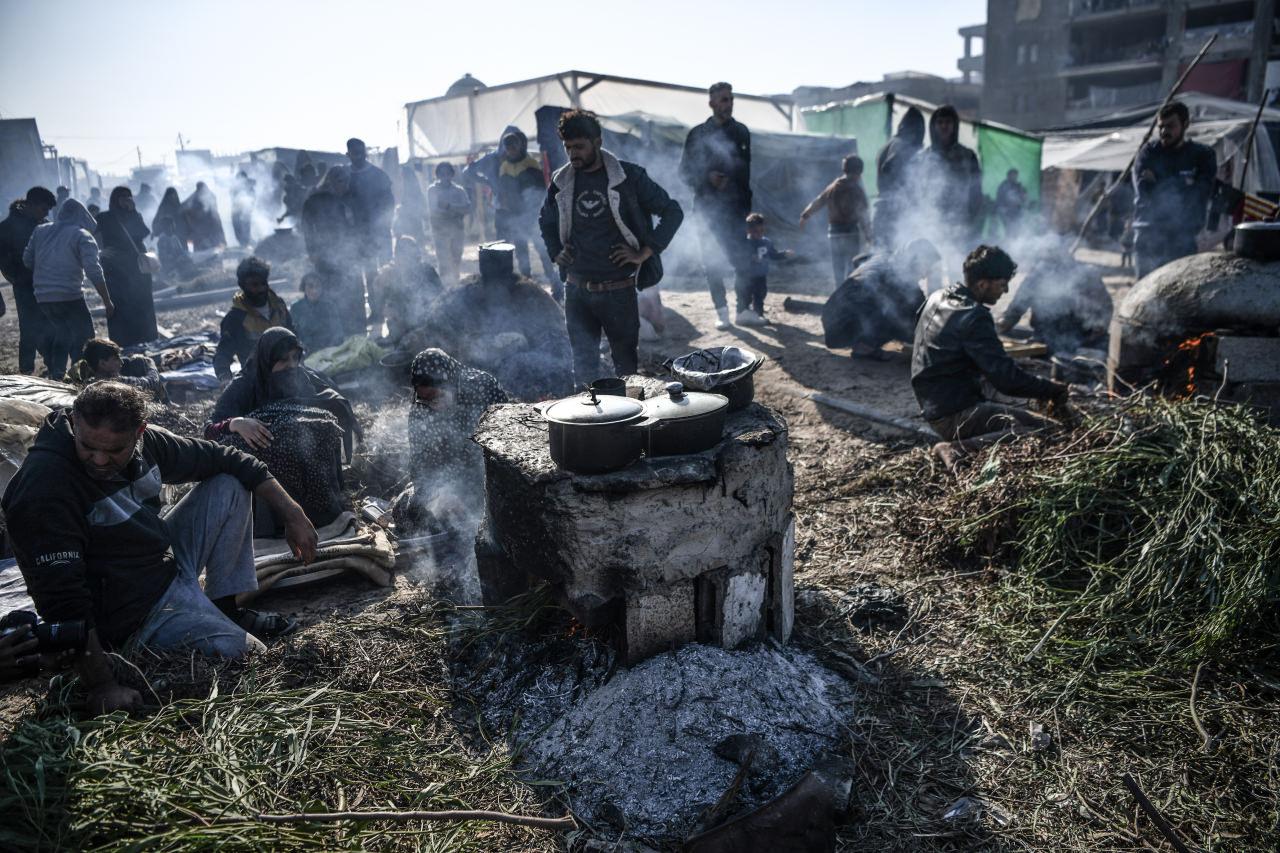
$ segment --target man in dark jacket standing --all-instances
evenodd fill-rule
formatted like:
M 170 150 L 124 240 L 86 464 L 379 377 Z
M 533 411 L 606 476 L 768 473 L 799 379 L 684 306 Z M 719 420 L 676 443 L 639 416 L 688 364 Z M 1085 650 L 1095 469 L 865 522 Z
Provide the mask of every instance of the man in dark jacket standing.
M 979 245 L 964 260 L 964 283 L 932 293 L 925 302 L 916 326 L 912 358 L 911 383 L 926 420 L 945 442 L 955 442 L 949 454 L 972 449 L 1009 432 L 1020 432 L 1049 425 L 1049 420 L 1023 409 L 990 402 L 984 398 L 980 381 L 985 377 L 1001 394 L 1049 400 L 1060 406 L 1067 402 L 1068 386 L 1023 372 L 1004 350 L 988 306 L 995 304 L 1006 291 L 1017 266 L 1001 248 Z M 948 452 L 939 446 L 939 454 L 948 461 Z
M 928 204 L 928 214 L 936 218 L 934 225 L 945 232 L 950 249 L 958 254 L 968 252 L 980 237 L 983 224 L 985 201 L 981 186 L 981 170 L 976 153 L 958 142 L 960 123 L 957 111 L 948 104 L 935 110 L 929 121 L 930 148 L 925 153 L 919 178 L 923 183 L 918 196 Z
M 879 152 L 876 159 L 877 175 L 877 196 L 874 209 L 873 230 L 877 247 L 881 250 L 892 252 L 917 234 L 905 234 L 899 239 L 899 223 L 903 216 L 917 204 L 914 176 L 919 164 L 925 130 L 924 116 L 914 105 L 906 111 L 893 137 Z
M 1203 227 L 1217 169 L 1216 156 L 1211 147 L 1185 139 L 1190 117 L 1186 104 L 1175 101 L 1162 108 L 1157 120 L 1158 139 L 1146 143 L 1139 151 L 1132 170 L 1136 194 L 1133 225 L 1136 274 L 1139 280 L 1155 269 L 1175 259 L 1197 253 L 1196 236 Z
M 728 82 L 718 82 L 709 88 L 711 116 L 706 122 L 691 129 L 686 139 L 680 165 L 681 177 L 694 193 L 695 205 L 705 229 L 718 245 L 736 276 L 746 276 L 747 248 L 743 235 L 744 220 L 752 208 L 752 192 L 750 188 L 750 134 L 747 127 L 733 118 L 734 99 L 732 87 Z M 718 317 L 716 329 L 727 329 L 730 324 L 726 294 L 718 259 L 714 257 L 708 241 L 703 241 L 703 265 L 712 299 Z
M 668 246 L 684 217 L 679 204 L 638 165 L 620 160 L 602 147 L 600 124 L 593 113 L 571 109 L 560 116 L 558 130 L 570 162 L 554 173 L 540 216 L 541 232 L 548 254 L 555 259 L 567 284 L 565 302 L 566 325 L 574 359 L 576 384 L 583 387 L 598 377 L 600 335 L 603 331 L 609 343 L 616 376 L 636 373 L 638 362 L 639 317 L 637 291 L 656 284 L 663 276 L 659 254 Z
M 19 334 L 18 368 L 22 374 L 34 373 L 35 357 L 38 351 L 47 366 L 50 360 L 51 332 L 47 321 L 35 298 L 32 270 L 23 264 L 23 253 L 36 226 L 44 222 L 56 203 L 55 196 L 46 188 L 37 186 L 30 189 L 24 199 L 14 201 L 10 206 L 8 216 L 0 225 L 0 272 L 12 285 L 18 314 Z M 0 300 L 0 314 L 5 313 Z
M 351 165 L 347 172 L 347 200 L 351 210 L 359 256 L 360 269 L 363 273 L 364 285 L 371 288 L 379 266 L 389 260 L 392 254 L 391 223 L 395 202 L 390 179 L 384 171 L 369 161 L 365 143 L 356 137 L 347 140 L 347 156 Z M 370 292 L 369 299 L 372 318 L 377 324 L 381 319 L 381 308 L 374 293 Z
M 243 369 L 258 339 L 267 329 L 278 326 L 294 330 L 287 304 L 269 287 L 270 265 L 260 258 L 250 257 L 239 263 L 236 273 L 240 292 L 234 295 L 231 307 L 221 321 L 219 341 L 214 356 L 213 364 L 216 376 L 224 382 L 230 381 L 232 360 L 238 358 Z
M 141 392 L 122 383 L 96 382 L 78 394 L 72 409 L 51 413 L 38 433 L 31 451 L 5 491 L 2 505 L 16 558 L 39 616 L 50 622 L 81 622 L 88 638 L 76 662 L 94 713 L 136 706 L 139 693 L 117 684 L 104 649 L 135 643 L 160 648 L 189 648 L 207 655 L 237 658 L 275 636 L 293 627 L 282 616 L 238 610 L 235 595 L 257 589 L 253 557 L 251 492 L 287 520 L 285 537 L 296 554 L 306 562 L 313 560 L 318 536 L 303 512 L 259 461 L 244 453 L 206 441 L 181 437 L 145 424 L 146 401 Z M 161 484 L 200 483 L 162 519 Z M 202 570 L 207 574 L 203 591 L 198 581 Z

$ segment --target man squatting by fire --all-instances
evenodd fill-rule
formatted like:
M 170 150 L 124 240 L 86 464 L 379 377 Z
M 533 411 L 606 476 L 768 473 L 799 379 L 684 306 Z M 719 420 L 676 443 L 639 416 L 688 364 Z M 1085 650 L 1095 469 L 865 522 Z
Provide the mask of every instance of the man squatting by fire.
M 602 330 L 608 340 L 616 376 L 634 374 L 638 368 L 639 316 L 637 291 L 657 284 L 663 275 L 659 254 L 667 247 L 683 220 L 682 207 L 638 165 L 620 160 L 602 146 L 602 129 L 594 113 L 572 109 L 561 115 L 557 129 L 570 161 L 553 175 L 540 216 L 541 235 L 567 286 L 564 306 L 567 331 L 573 355 L 575 384 L 583 387 L 599 377 L 599 344 Z

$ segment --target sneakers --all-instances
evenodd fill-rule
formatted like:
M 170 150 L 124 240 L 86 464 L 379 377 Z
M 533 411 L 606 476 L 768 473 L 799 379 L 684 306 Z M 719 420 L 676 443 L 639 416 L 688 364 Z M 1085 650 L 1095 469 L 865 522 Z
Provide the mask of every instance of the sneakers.
M 729 312 L 727 307 L 720 307 L 716 309 L 718 318 L 715 324 L 715 329 L 720 330 L 727 330 L 731 325 L 729 317 Z
M 652 323 L 645 318 L 641 316 L 640 323 L 639 340 L 646 342 L 654 342 L 661 338 Z
M 757 327 L 765 325 L 766 322 L 764 318 L 753 310 L 748 308 L 738 312 L 736 316 L 736 324 L 740 326 Z

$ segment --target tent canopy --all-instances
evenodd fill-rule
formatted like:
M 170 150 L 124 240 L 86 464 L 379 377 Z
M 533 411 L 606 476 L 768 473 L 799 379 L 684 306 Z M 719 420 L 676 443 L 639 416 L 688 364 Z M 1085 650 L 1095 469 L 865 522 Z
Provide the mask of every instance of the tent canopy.
M 1043 169 L 1119 172 L 1126 168 L 1151 124 L 1160 104 L 1152 104 L 1103 117 L 1086 127 L 1077 127 L 1049 132 L 1044 139 Z M 1243 164 L 1243 150 L 1258 106 L 1197 93 L 1188 93 L 1178 98 L 1187 105 L 1192 117 L 1188 133 L 1189 138 L 1214 148 L 1220 165 L 1230 163 L 1231 182 L 1238 186 Z M 1255 135 L 1250 170 L 1246 179 L 1246 191 L 1254 193 L 1264 190 L 1280 191 L 1280 169 L 1269 134 L 1261 130 Z M 1280 110 L 1265 109 L 1261 121 L 1265 123 L 1280 122 Z
M 574 70 L 539 78 L 477 89 L 464 94 L 434 98 L 406 104 L 409 157 L 461 157 L 498 144 L 502 131 L 510 124 L 521 128 L 532 137 L 536 126 L 535 112 L 542 106 L 588 109 L 603 117 L 641 112 L 687 126 L 704 122 L 709 114 L 707 89 Z M 735 93 L 735 116 L 754 131 L 790 131 L 792 127 L 792 105 L 789 99 Z
M 844 137 L 852 136 L 857 138 L 862 156 L 867 165 L 863 180 L 869 194 L 873 197 L 877 191 L 874 159 L 890 137 L 909 108 L 914 106 L 923 113 L 927 122 L 939 105 L 914 98 L 888 93 L 876 93 L 850 101 L 805 108 L 801 111 L 801 123 L 809 132 Z M 1017 169 L 1022 183 L 1032 200 L 1040 196 L 1041 142 L 1038 137 L 1012 127 L 995 123 L 961 119 L 959 131 L 959 143 L 977 151 L 982 168 L 983 193 L 992 198 L 1009 169 Z

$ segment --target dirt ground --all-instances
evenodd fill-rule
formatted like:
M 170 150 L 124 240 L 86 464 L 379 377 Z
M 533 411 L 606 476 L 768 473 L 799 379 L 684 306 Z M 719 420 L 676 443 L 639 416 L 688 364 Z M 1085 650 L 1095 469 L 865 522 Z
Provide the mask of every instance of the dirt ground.
M 651 369 L 696 347 L 739 344 L 769 357 L 756 376 L 756 399 L 780 411 L 787 420 L 797 486 L 797 643 L 817 651 L 824 662 L 854 680 L 866 694 L 862 710 L 850 724 L 850 745 L 860 773 L 853 790 L 859 809 L 840 837 L 841 850 L 1138 850 L 1167 849 L 1118 782 L 1119 768 L 1141 765 L 1146 738 L 1187 740 L 1187 731 L 1149 730 L 1126 714 L 1098 715 L 1056 706 L 1010 676 L 984 628 L 993 574 L 926 562 L 902 529 L 901 515 L 919 510 L 904 499 L 898 481 L 946 485 L 948 475 L 932 462 L 921 439 L 819 405 L 803 395 L 815 391 L 837 395 L 922 424 L 909 384 L 909 353 L 892 343 L 885 361 L 856 360 L 823 347 L 819 316 L 783 310 L 787 296 L 821 302 L 832 289 L 825 265 L 777 265 L 766 304 L 770 326 L 716 332 L 710 298 L 700 280 L 676 277 L 662 285 L 668 323 L 661 342 L 642 344 L 642 363 Z M 260 602 L 313 623 L 374 609 L 389 593 L 346 581 L 306 593 L 282 594 Z M 862 630 L 849 619 L 851 602 L 884 589 L 905 602 L 907 621 L 896 627 Z M 0 729 L 7 735 L 18 715 L 32 710 L 41 691 L 31 683 L 0 690 Z M 1167 807 L 1186 783 L 1185 768 L 1163 768 L 1149 783 Z M 215 325 L 220 305 L 160 316 L 163 325 Z M 0 320 L 0 370 L 14 369 L 16 332 L 12 313 Z M 1247 840 L 1198 826 L 1211 849 L 1264 849 Z M 1106 267 L 1108 284 L 1118 296 L 1131 280 L 1111 254 L 1089 258 Z M 1028 744 L 1030 726 L 1042 725 L 1055 743 L 1052 752 L 1036 752 Z M 979 804 L 976 818 L 950 821 L 942 816 L 964 797 Z M 1186 703 L 1186 685 L 1171 687 L 1168 701 Z

